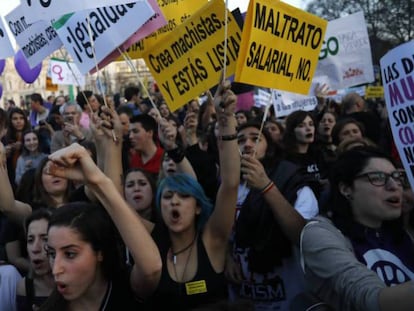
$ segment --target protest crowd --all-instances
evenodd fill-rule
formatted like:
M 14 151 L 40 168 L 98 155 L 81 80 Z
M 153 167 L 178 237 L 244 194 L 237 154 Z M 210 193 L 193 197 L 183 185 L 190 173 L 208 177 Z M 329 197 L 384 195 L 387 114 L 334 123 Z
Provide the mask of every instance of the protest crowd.
M 303 311 L 307 310 L 382 311 L 414 311 L 414 196 L 405 159 L 410 157 L 407 147 L 403 158 L 393 131 L 390 112 L 383 97 L 372 98 L 351 90 L 339 97 L 330 96 L 335 80 L 313 83 L 313 98 L 291 104 L 289 109 L 273 102 L 273 93 L 260 102 L 252 94 L 256 86 L 269 87 L 268 82 L 235 81 L 228 78 L 231 69 L 241 81 L 244 75 L 256 80 L 247 70 L 263 70 L 263 81 L 268 73 L 290 82 L 279 86 L 291 91 L 311 86 L 305 72 L 293 73 L 294 52 L 282 52 L 279 61 L 261 66 L 267 44 L 261 42 L 250 68 L 229 69 L 216 62 L 215 74 L 224 73 L 217 82 L 185 102 L 180 102 L 187 89 L 196 88 L 212 77 L 201 56 L 170 80 L 158 81 L 154 76 L 154 87 L 147 90 L 140 81 L 133 85 L 126 85 L 114 96 L 79 88 L 74 100 L 64 94 L 46 97 L 33 91 L 29 101 L 16 104 L 10 100 L 0 110 L 0 311 L 55 310 L 178 310 Z M 257 0 L 259 31 L 266 32 L 272 24 L 271 34 L 313 50 L 320 49 L 325 25 L 311 19 L 299 22 L 292 14 L 289 32 L 279 33 L 267 1 Z M 186 29 L 193 41 L 190 49 L 223 28 L 211 4 L 206 18 L 199 17 L 198 24 Z M 410 75 L 405 83 L 388 76 L 394 94 L 392 107 L 402 106 L 414 84 Z M 173 54 L 145 55 L 157 65 L 158 74 L 174 65 L 185 49 Z M 240 34 L 229 16 L 231 39 L 224 44 L 232 45 L 228 61 L 236 61 Z M 104 22 L 112 16 L 109 11 L 97 8 L 91 16 L 101 16 L 93 31 L 105 36 Z M 138 4 L 119 5 L 112 23 L 122 25 L 122 17 L 137 9 Z M 315 31 L 312 42 L 304 42 L 298 25 Z M 86 19 L 81 32 L 73 32 L 87 49 Z M 410 113 L 408 108 L 399 114 L 401 125 Z M 75 53 L 81 60 L 83 51 L 79 44 Z M 270 57 L 279 57 L 274 49 Z M 402 132 L 409 138 L 406 126 Z
M 231 85 L 225 82 L 215 95 L 194 99 L 175 112 L 171 112 L 159 93 L 152 94 L 157 110 L 134 86 L 126 88 L 123 102 L 105 105 L 100 96 L 89 91 L 82 91 L 75 102 L 65 101 L 50 103 L 33 93 L 30 112 L 14 106 L 1 111 L 1 184 L 0 197 L 1 219 L 1 292 L 2 310 L 29 310 L 33 304 L 42 305 L 41 310 L 79 304 L 79 308 L 101 310 L 104 299 L 115 309 L 118 303 L 130 303 L 130 309 L 162 310 L 167 302 L 178 310 L 274 310 L 275 306 L 284 310 L 299 310 L 303 304 L 322 301 L 339 310 L 380 310 L 398 294 L 397 289 L 411 279 L 414 257 L 411 237 L 414 232 L 412 212 L 414 197 L 388 127 L 386 114 L 379 114 L 378 103 L 368 102 L 355 93 L 347 94 L 340 103 L 321 97 L 314 111 L 294 111 L 285 118 L 276 118 L 273 111 L 264 119 L 264 109 L 237 110 L 237 96 L 231 90 Z M 379 250 L 392 254 L 393 262 L 373 265 L 365 254 Z M 107 255 L 118 263 L 106 266 Z M 369 127 L 383 131 L 368 131 Z

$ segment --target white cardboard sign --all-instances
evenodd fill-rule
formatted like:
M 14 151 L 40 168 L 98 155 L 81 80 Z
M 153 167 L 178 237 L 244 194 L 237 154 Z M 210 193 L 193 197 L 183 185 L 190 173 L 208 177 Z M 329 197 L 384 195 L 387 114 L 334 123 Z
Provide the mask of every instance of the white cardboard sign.
M 31 24 L 27 22 L 26 17 L 22 9 L 21 5 L 20 5 L 5 16 L 5 18 L 7 25 L 24 55 L 30 67 L 32 68 L 36 66 L 56 50 L 62 46 L 62 43 L 57 33 L 52 26 L 50 22 L 42 21 Z
M 66 15 L 62 17 L 53 24 L 66 49 L 73 59 L 82 74 L 85 74 L 91 70 L 109 54 L 118 47 L 144 24 L 148 20 L 154 15 L 154 11 L 150 5 L 146 2 L 136 2 L 123 5 L 112 6 L 79 12 L 70 15 Z M 91 41 L 90 34 L 93 36 Z
M 10 40 L 8 33 L 1 17 L 0 18 L 0 59 L 4 59 L 8 57 L 13 56 L 15 53 Z
M 410 41 L 395 48 L 382 57 L 380 61 L 381 70 L 384 89 L 384 96 L 386 104 L 393 136 L 399 155 L 413 190 L 414 188 L 414 116 L 413 118 L 414 107 L 414 41 Z
M 332 20 L 328 24 L 323 45 L 320 53 L 318 65 L 315 73 L 315 77 L 322 76 L 329 76 L 329 87 L 334 90 L 342 89 L 361 84 L 372 82 L 375 80 L 369 38 L 364 16 L 363 12 L 358 12 L 339 19 Z
M 52 79 L 53 84 L 66 85 L 70 85 L 85 86 L 85 76 L 81 74 L 75 63 L 56 60 L 51 59 L 50 64 L 50 75 Z

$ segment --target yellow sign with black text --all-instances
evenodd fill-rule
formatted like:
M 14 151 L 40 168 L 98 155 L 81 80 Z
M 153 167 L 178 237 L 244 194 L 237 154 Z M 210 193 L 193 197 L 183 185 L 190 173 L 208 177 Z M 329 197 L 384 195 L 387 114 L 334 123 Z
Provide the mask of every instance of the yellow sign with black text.
M 367 99 L 374 98 L 384 98 L 384 90 L 383 86 L 367 86 L 365 90 L 365 96 L 363 96 Z
M 226 42 L 225 35 L 226 24 L 225 19 L 225 6 L 223 0 L 212 0 L 185 22 L 176 28 L 172 33 L 143 55 L 145 62 L 158 85 L 171 111 L 174 111 L 218 83 L 224 66 L 224 56 L 226 56 L 226 71 L 227 77 L 234 74 L 240 45 L 242 32 L 231 13 L 227 11 L 227 49 L 225 53 Z
M 144 39 L 132 44 L 127 50 L 128 55 L 132 59 L 142 58 L 144 53 L 154 48 L 158 43 L 175 30 L 178 26 L 184 22 L 205 5 L 209 1 L 205 0 L 158 0 L 158 5 L 163 15 L 167 21 L 167 24 L 151 34 Z M 116 61 L 124 61 L 124 57 L 121 55 Z
M 248 84 L 292 92 L 307 95 L 317 66 L 320 51 L 324 38 L 327 25 L 327 21 L 316 16 L 279 1 L 269 0 L 250 0 L 243 31 L 242 39 L 235 77 L 235 81 Z

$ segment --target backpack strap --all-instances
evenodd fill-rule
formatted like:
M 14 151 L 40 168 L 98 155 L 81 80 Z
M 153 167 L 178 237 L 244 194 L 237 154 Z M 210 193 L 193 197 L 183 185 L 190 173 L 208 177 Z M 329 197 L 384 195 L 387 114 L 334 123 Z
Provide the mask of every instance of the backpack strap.
M 33 305 L 34 295 L 34 282 L 32 278 L 28 277 L 26 277 L 25 280 L 26 298 L 29 306 L 31 306 Z

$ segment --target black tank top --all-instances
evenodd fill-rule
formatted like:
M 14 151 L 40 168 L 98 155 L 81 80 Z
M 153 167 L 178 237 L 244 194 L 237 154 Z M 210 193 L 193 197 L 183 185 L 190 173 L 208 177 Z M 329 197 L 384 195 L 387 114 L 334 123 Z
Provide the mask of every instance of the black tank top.
M 160 249 L 163 265 L 161 278 L 155 293 L 149 299 L 146 310 L 164 310 L 166 306 L 171 310 L 189 310 L 196 307 L 206 305 L 220 301 L 228 297 L 227 283 L 223 272 L 217 274 L 212 267 L 200 234 L 197 240 L 197 257 L 198 263 L 196 275 L 189 281 L 185 283 L 179 283 L 175 281 L 170 277 L 167 266 L 168 251 L 170 247 L 166 245 L 165 241 L 157 244 Z M 164 244 L 164 248 L 159 246 Z M 159 240 L 154 237 L 156 241 Z

